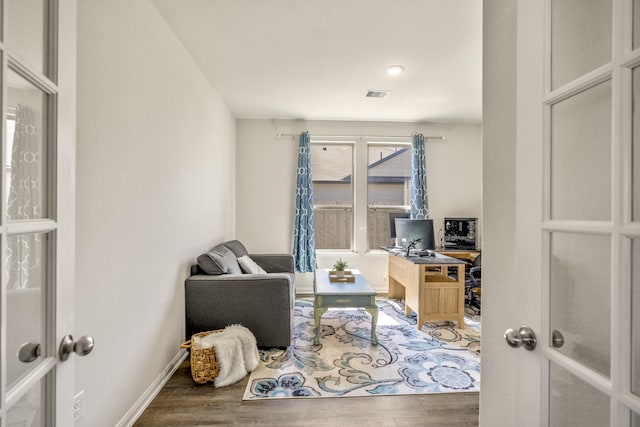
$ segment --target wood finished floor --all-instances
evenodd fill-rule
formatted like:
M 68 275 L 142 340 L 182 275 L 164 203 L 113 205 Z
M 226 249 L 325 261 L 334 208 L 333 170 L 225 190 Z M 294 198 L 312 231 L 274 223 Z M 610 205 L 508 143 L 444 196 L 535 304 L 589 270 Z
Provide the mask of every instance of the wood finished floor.
M 453 426 L 478 426 L 479 393 L 462 393 L 398 396 L 262 400 L 258 401 L 241 401 L 249 377 L 234 385 L 217 389 L 210 385 L 196 385 L 191 379 L 189 362 L 185 361 L 134 425 L 135 427 L 232 425 L 241 426 L 340 426 L 349 427 L 372 426 L 380 427 Z

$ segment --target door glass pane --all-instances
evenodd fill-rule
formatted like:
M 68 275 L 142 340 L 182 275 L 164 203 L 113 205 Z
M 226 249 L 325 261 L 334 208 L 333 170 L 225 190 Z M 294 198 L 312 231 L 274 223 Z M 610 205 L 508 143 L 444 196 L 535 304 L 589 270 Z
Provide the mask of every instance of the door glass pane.
M 45 218 L 47 214 L 46 204 L 47 174 L 46 151 L 48 142 L 46 138 L 47 121 L 46 94 L 13 71 L 9 71 L 7 98 L 8 102 L 5 165 L 5 182 L 7 199 L 7 214 L 9 221 L 15 221 Z
M 353 145 L 347 144 L 326 144 L 314 143 L 311 147 L 311 153 L 313 184 L 314 222 L 316 249 L 352 249 L 353 205 Z
M 46 344 L 46 331 L 44 327 L 46 306 L 44 302 L 46 297 L 47 247 L 47 235 L 42 233 L 33 234 L 13 235 L 7 237 L 7 266 L 8 270 L 7 279 L 7 352 L 10 356 L 7 360 L 7 384 L 12 384 L 30 370 L 36 367 L 39 361 L 44 358 L 44 351 Z M 18 356 L 21 348 L 27 343 L 40 345 L 42 355 L 30 362 L 21 361 Z
M 552 26 L 552 47 L 551 68 L 552 88 L 556 88 L 574 79 L 607 63 L 611 60 L 612 9 L 612 0 L 552 0 L 551 4 Z
M 390 235 L 390 214 L 402 214 L 410 211 L 411 195 L 411 147 L 407 146 L 371 144 L 368 147 L 368 211 L 367 224 L 369 249 L 377 249 L 381 246 L 387 246 L 391 244 Z
M 6 38 L 8 46 L 22 59 L 23 59 L 38 71 L 47 75 L 47 65 L 46 61 L 47 53 L 46 30 L 47 0 L 4 0 L 7 4 L 8 17 L 7 24 L 7 33 Z
M 610 376 L 610 266 L 611 262 L 610 241 L 609 236 L 561 233 L 552 233 L 551 238 L 550 283 L 550 322 L 551 332 L 555 331 L 564 337 L 564 345 L 555 349 L 603 375 Z
M 33 387 L 10 408 L 7 414 L 7 427 L 39 427 L 45 425 L 45 400 L 46 378 L 44 378 Z
M 592 427 L 609 426 L 610 408 L 609 397 L 592 387 L 553 362 L 550 362 L 549 381 L 550 386 L 549 401 L 549 427 L 565 427 L 569 426 Z
M 632 170 L 632 184 L 633 188 L 632 197 L 632 221 L 640 221 L 640 68 L 634 68 L 632 74 L 633 78 L 632 83 L 633 88 L 632 91 L 633 98 L 632 111 L 632 157 L 633 161 Z
M 631 300 L 631 309 L 632 353 L 632 365 L 631 392 L 640 398 L 640 238 L 634 238 L 632 241 L 632 270 L 631 274 L 632 282 L 631 291 L 632 295 Z
M 551 106 L 551 218 L 570 220 L 610 220 L 611 186 L 611 82 L 607 81 Z
M 638 413 L 632 412 L 632 421 L 631 426 L 634 427 L 640 427 L 640 416 Z

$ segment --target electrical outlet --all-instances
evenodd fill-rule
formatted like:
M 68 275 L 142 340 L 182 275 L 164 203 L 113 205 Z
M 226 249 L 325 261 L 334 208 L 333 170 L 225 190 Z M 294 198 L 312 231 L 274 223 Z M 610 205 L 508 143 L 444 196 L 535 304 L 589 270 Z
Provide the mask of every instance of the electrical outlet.
M 84 413 L 84 392 L 82 389 L 74 398 L 73 406 L 74 416 L 74 423 L 76 422 L 83 417 Z

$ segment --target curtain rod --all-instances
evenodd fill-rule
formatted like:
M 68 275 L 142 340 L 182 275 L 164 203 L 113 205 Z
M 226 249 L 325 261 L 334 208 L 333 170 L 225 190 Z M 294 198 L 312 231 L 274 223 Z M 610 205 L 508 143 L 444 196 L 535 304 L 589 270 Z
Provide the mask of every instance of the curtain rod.
M 412 137 L 412 135 L 400 136 L 393 136 L 371 135 L 318 135 L 310 134 L 310 138 L 369 138 L 386 139 L 408 139 Z M 299 133 L 295 134 L 291 133 L 277 133 L 275 137 L 296 137 L 300 135 Z M 435 140 L 445 140 L 445 136 L 424 136 L 425 141 L 429 139 Z

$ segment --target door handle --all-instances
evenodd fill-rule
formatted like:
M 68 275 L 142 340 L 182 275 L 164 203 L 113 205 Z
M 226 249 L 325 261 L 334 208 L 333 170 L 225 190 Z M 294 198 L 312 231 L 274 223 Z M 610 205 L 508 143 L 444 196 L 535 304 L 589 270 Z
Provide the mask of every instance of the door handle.
M 504 337 L 508 345 L 514 348 L 524 347 L 527 351 L 533 351 L 536 347 L 537 343 L 537 339 L 532 329 L 526 326 L 522 326 L 517 330 L 511 328 L 506 330 L 504 334 Z
M 558 330 L 554 329 L 552 332 L 552 346 L 555 348 L 559 348 L 563 346 L 565 342 L 565 340 L 563 334 Z
M 66 361 L 71 353 L 74 352 L 79 356 L 85 356 L 89 354 L 93 349 L 94 345 L 94 341 L 93 337 L 89 336 L 83 336 L 74 342 L 72 335 L 66 335 L 62 340 L 59 347 L 59 356 L 62 361 Z
M 25 363 L 29 363 L 35 361 L 41 354 L 41 347 L 39 343 L 31 342 L 27 342 L 20 347 L 18 353 L 18 358 L 21 362 Z

